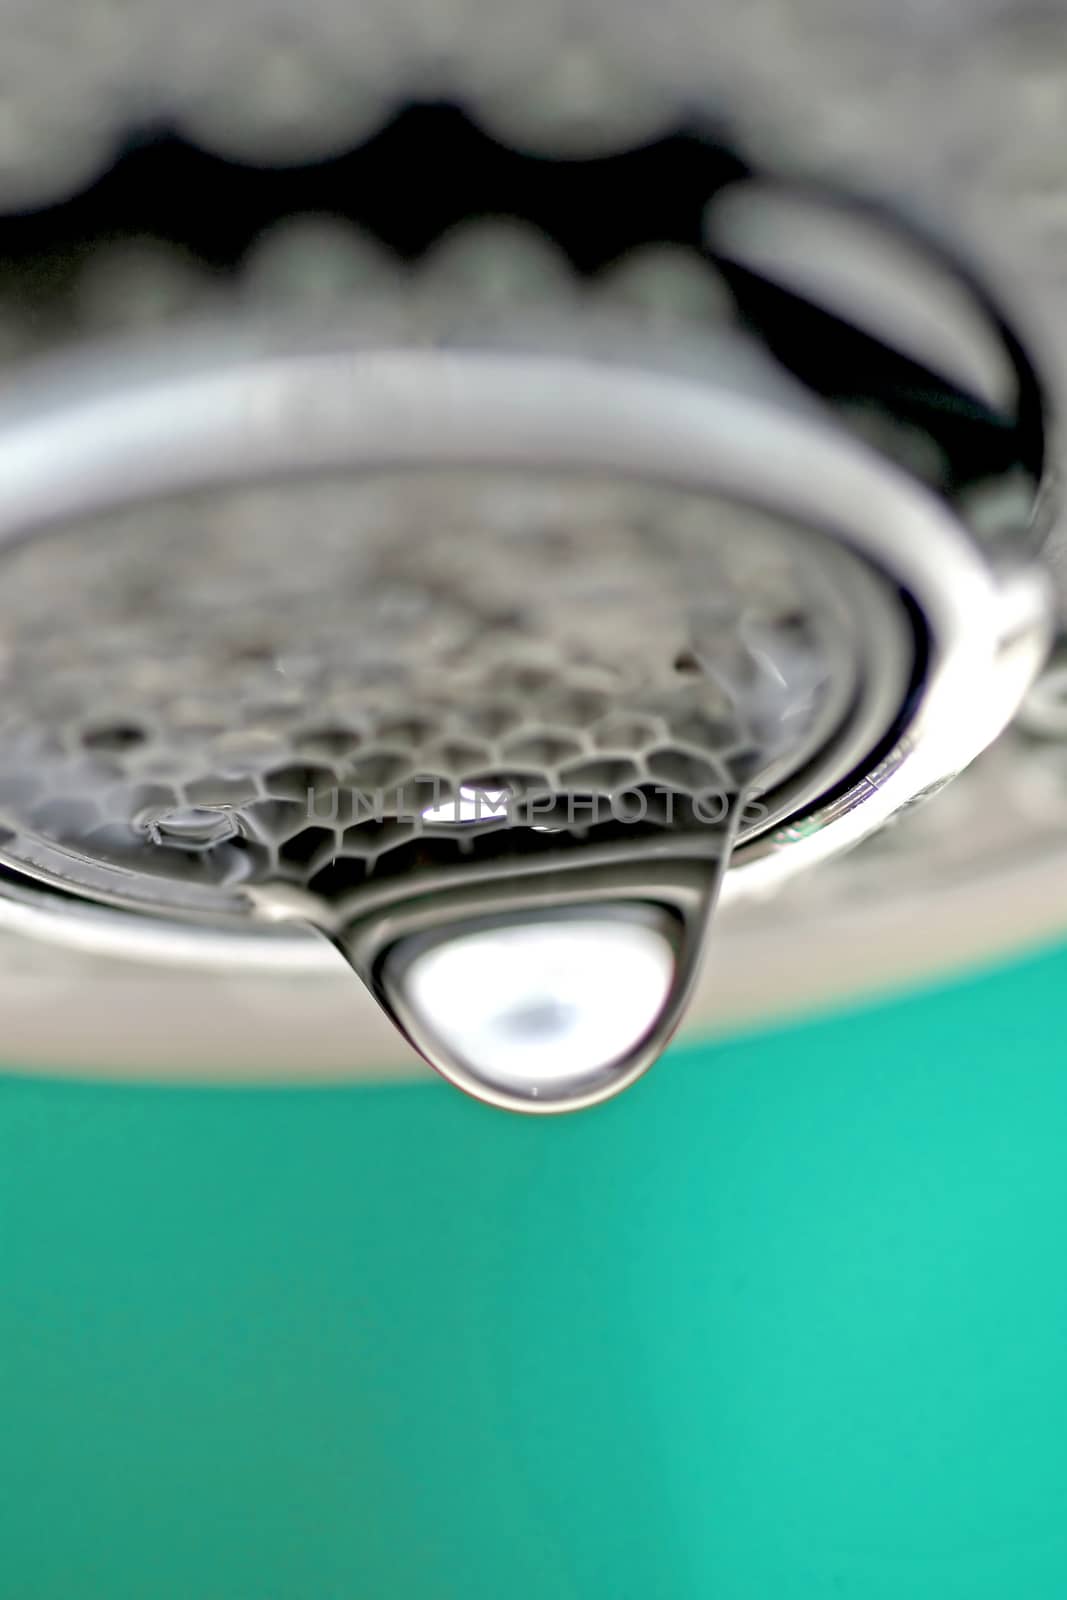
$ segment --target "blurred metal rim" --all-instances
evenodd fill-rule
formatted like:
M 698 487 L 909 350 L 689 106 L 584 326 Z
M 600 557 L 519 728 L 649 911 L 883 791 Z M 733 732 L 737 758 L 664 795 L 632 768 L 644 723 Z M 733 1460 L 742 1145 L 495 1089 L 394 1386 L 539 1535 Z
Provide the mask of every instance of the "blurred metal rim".
M 809 410 L 735 381 L 638 369 L 630 362 L 492 348 L 456 336 L 447 348 L 388 343 L 388 332 L 374 343 L 337 334 L 316 344 L 268 333 L 248 333 L 220 354 L 217 340 L 47 365 L 0 404 L 5 459 L 0 546 L 43 527 L 129 501 L 199 486 L 316 471 L 429 463 L 599 469 L 713 490 L 842 540 L 912 598 L 930 637 L 926 677 L 892 746 L 838 795 L 749 843 L 726 878 L 726 903 L 769 895 L 795 874 L 855 844 L 899 810 L 954 777 L 1007 724 L 1047 648 L 1049 603 L 1042 576 L 1028 563 L 997 570 L 943 503 L 884 459 Z M 84 949 L 215 970 L 306 971 L 327 966 L 331 955 L 300 939 L 237 917 L 231 926 L 164 923 L 122 909 L 90 906 L 26 880 L 8 880 L 0 897 L 0 925 Z

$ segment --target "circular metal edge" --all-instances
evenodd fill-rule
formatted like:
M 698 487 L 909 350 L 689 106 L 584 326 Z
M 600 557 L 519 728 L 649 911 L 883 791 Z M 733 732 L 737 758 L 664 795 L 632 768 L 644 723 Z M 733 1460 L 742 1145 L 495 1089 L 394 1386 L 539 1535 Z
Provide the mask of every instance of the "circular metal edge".
M 912 596 L 931 629 L 931 662 L 922 694 L 891 752 L 835 800 L 755 841 L 725 876 L 724 902 L 767 895 L 794 874 L 856 843 L 902 807 L 950 779 L 992 740 L 1010 718 L 1047 649 L 1050 604 L 1042 572 L 1023 561 L 1008 571 L 997 571 L 945 505 L 869 448 L 842 433 L 818 412 L 797 412 L 710 381 L 573 358 L 471 349 L 352 347 L 280 351 L 265 339 L 221 358 L 213 348 L 155 351 L 93 363 L 58 364 L 6 395 L 0 417 L 0 549 L 34 529 L 151 495 L 310 471 L 469 463 L 607 471 L 726 494 L 839 538 Z M 280 931 L 161 921 L 146 914 L 91 905 L 26 882 L 0 886 L 0 925 L 73 947 L 192 967 L 303 971 L 325 968 L 332 958 L 313 938 Z

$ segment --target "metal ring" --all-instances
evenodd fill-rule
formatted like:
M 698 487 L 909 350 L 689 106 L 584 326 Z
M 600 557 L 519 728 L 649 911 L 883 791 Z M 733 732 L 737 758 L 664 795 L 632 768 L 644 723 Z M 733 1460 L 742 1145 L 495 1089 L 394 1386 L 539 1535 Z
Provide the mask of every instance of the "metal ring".
M 336 339 L 326 348 L 255 333 L 222 356 L 206 344 L 47 368 L 0 404 L 0 548 L 48 525 L 147 497 L 189 489 L 317 471 L 430 463 L 600 469 L 730 496 L 839 539 L 907 593 L 923 618 L 931 645 L 925 680 L 892 748 L 840 795 L 754 841 L 727 876 L 727 899 L 768 892 L 793 873 L 854 843 L 900 808 L 955 775 L 1004 725 L 1045 652 L 1048 607 L 1044 584 L 1030 567 L 996 572 L 963 527 L 932 494 L 816 413 L 702 374 L 642 370 L 629 362 L 482 348 L 458 338 L 447 348 Z M 0 895 L 0 920 L 69 941 L 145 954 L 146 917 L 79 907 L 76 930 L 67 922 L 77 900 L 43 890 L 37 904 L 25 883 L 10 902 Z M 275 964 L 284 944 L 301 967 L 321 964 L 302 940 L 174 924 L 158 929 L 159 947 L 173 961 L 185 935 L 203 959 L 250 967 Z

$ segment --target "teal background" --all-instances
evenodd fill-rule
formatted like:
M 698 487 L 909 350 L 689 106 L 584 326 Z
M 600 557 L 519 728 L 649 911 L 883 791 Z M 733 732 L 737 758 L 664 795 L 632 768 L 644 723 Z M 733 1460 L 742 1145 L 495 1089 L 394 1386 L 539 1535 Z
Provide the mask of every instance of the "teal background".
M 1062 1600 L 1067 1591 L 1067 952 L 1055 951 L 944 989 L 698 1050 L 680 1048 L 622 1101 L 572 1120 L 516 1120 L 469 1103 L 436 1082 L 338 1091 L 194 1092 L 5 1079 L 0 1092 L 0 1594 L 13 1600 L 705 1600 Z

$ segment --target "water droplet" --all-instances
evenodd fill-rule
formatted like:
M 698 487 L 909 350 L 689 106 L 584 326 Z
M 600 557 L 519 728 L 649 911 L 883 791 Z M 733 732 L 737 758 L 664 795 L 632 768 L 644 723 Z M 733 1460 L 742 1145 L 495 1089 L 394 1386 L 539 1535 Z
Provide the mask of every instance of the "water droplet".
M 479 928 L 462 927 L 405 960 L 399 951 L 399 989 L 418 1030 L 437 1059 L 455 1062 L 488 1089 L 518 1099 L 528 1096 L 544 1101 L 565 1101 L 615 1068 L 625 1069 L 642 1040 L 654 1029 L 672 993 L 676 971 L 675 954 L 665 929 L 634 906 L 576 916 L 560 915 Z
M 227 807 L 204 807 L 192 806 L 175 809 L 146 820 L 143 825 L 151 841 L 160 846 L 178 848 L 190 851 L 205 851 L 238 837 L 240 830 L 237 816 Z

